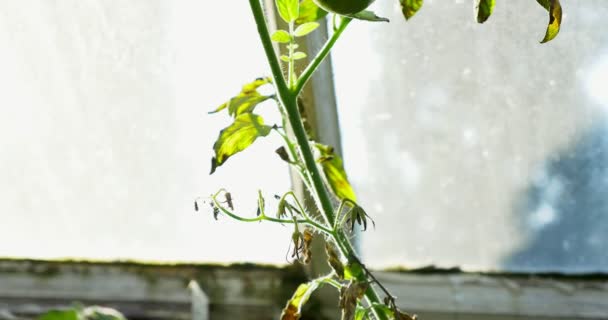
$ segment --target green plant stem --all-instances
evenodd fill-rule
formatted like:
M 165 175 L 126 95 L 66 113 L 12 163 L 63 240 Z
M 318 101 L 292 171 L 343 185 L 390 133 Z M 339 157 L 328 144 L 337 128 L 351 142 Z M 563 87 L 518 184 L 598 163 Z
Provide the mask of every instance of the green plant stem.
M 300 116 L 297 104 L 297 95 L 289 89 L 285 80 L 275 52 L 272 43 L 262 8 L 259 0 L 249 0 L 250 4 L 256 23 L 259 35 L 264 48 L 267 59 L 273 75 L 273 79 L 277 89 L 280 102 L 284 107 L 305 164 L 307 168 L 308 173 L 313 189 L 312 193 L 328 226 L 332 226 L 334 221 L 333 206 L 328 192 L 324 185 L 323 181 L 308 143 L 308 139 Z
M 225 208 L 217 199 L 217 197 L 221 192 L 225 192 L 225 189 L 220 189 L 217 193 L 211 196 L 211 199 L 215 207 L 217 207 L 221 212 L 234 219 L 243 222 L 252 222 L 269 221 L 278 223 L 289 224 L 296 224 L 298 223 L 312 226 L 324 232 L 330 236 L 335 236 L 335 233 L 331 230 L 323 226 L 319 223 L 312 219 L 302 211 L 304 218 L 305 219 L 294 220 L 274 218 L 266 215 L 263 211 L 261 215 L 254 218 L 246 218 L 238 215 Z M 287 195 L 291 195 L 297 202 L 296 203 L 301 210 L 303 210 L 302 206 L 296 199 L 294 193 L 290 191 L 283 196 L 281 200 L 283 200 Z
M 335 31 L 330 38 L 316 56 L 301 74 L 295 86 L 295 93 L 298 94 L 310 78 L 314 72 L 327 56 L 340 36 L 352 20 L 352 18 L 346 17 L 341 17 L 340 23 Z
M 288 88 L 293 89 L 295 85 L 296 74 L 295 73 L 295 60 L 293 59 L 294 51 L 295 40 L 294 29 L 294 23 L 293 21 L 289 23 L 289 32 L 291 39 L 289 43 L 289 51 L 288 74 Z
M 326 56 L 348 24 L 352 20 L 348 18 L 343 18 L 338 28 L 332 37 L 307 68 L 298 81 L 293 91 L 288 86 L 285 80 L 271 40 L 264 14 L 259 0 L 249 0 L 258 31 L 268 62 L 270 66 L 280 102 L 284 106 L 290 124 L 297 142 L 313 188 L 311 193 L 325 221 L 326 226 L 331 228 L 334 224 L 335 220 L 332 203 L 328 191 L 325 186 L 313 156 L 297 105 L 297 95 L 307 81 Z M 336 232 L 332 232 L 333 238 L 337 242 L 341 252 L 350 260 L 357 255 L 343 231 L 339 230 Z M 365 294 L 368 304 L 381 303 L 380 298 L 371 285 Z M 378 320 L 388 320 L 384 313 L 373 311 Z

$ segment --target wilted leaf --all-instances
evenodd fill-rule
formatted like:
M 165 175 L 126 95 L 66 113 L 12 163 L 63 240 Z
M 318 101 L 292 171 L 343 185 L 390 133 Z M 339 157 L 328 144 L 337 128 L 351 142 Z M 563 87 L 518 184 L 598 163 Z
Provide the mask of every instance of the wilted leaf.
M 300 2 L 299 17 L 295 20 L 296 24 L 304 24 L 304 23 L 316 21 L 326 16 L 328 12 L 320 8 L 311 0 L 304 0 Z
M 318 160 L 322 166 L 324 172 L 328 183 L 334 193 L 340 200 L 347 199 L 354 201 L 356 201 L 356 197 L 351 185 L 350 184 L 343 166 L 343 161 L 338 155 L 333 152 L 333 148 L 317 143 L 315 145 L 322 155 Z
M 290 163 L 292 163 L 286 150 L 284 146 L 282 146 L 275 150 L 275 151 L 283 161 Z
M 52 310 L 38 317 L 38 320 L 80 320 L 79 312 L 75 310 Z
M 339 255 L 337 251 L 333 245 L 329 242 L 326 242 L 326 251 L 328 258 L 328 262 L 330 266 L 334 271 L 336 274 L 340 279 L 344 279 L 344 266 L 342 262 L 339 257 Z
M 296 20 L 299 15 L 299 0 L 276 0 L 276 6 L 281 17 L 285 22 L 289 23 Z
M 552 40 L 556 37 L 560 30 L 562 18 L 562 8 L 559 0 L 537 0 L 538 3 L 548 10 L 549 14 L 549 22 L 544 39 L 540 43 L 545 43 Z
M 369 218 L 372 222 L 372 223 L 375 228 L 375 223 L 373 219 L 367 214 L 363 208 L 358 205 L 356 205 L 346 214 L 349 216 L 346 223 L 350 223 L 350 227 L 351 231 L 355 228 L 354 227 L 355 222 L 362 226 L 364 232 L 367 228 L 367 218 Z
M 265 200 L 262 194 L 261 190 L 258 190 L 258 201 L 257 216 L 258 216 L 263 212 L 265 212 Z
M 417 11 L 421 8 L 423 4 L 423 0 L 400 0 L 401 8 L 402 8 L 402 12 L 407 21 L 408 20 L 415 15 Z
M 302 252 L 303 254 L 303 263 L 308 265 L 311 261 L 312 257 L 312 246 L 313 234 L 311 230 L 307 228 L 306 228 L 303 233 L 303 244 L 304 244 Z
M 297 27 L 295 31 L 294 30 L 294 35 L 297 37 L 301 37 L 306 35 L 310 33 L 319 27 L 319 23 L 315 22 L 307 22 Z
M 366 10 L 347 16 L 360 20 L 375 22 L 390 22 L 389 19 L 382 17 L 377 16 L 374 12 Z
M 342 316 L 341 320 L 353 320 L 355 316 L 355 313 L 358 302 L 363 296 L 368 286 L 367 282 L 360 282 L 350 281 L 347 287 L 341 287 L 340 294 L 340 299 L 339 306 L 342 311 Z
M 217 140 L 214 145 L 215 156 L 212 160 L 211 174 L 215 171 L 217 167 L 222 165 L 228 158 L 250 146 L 258 137 L 262 137 L 268 135 L 272 127 L 264 125 L 262 117 L 250 113 L 246 113 L 237 116 L 232 124 L 221 131 Z
M 281 316 L 281 320 L 296 320 L 300 319 L 301 315 L 301 309 L 303 305 L 307 302 L 314 291 L 318 288 L 320 283 L 317 281 L 312 281 L 304 284 L 300 284 L 296 291 L 283 310 Z
M 286 200 L 277 195 L 275 195 L 275 199 L 280 199 L 279 203 L 278 201 L 278 206 L 277 213 L 276 215 L 277 219 L 282 219 L 282 218 L 287 216 L 286 211 Z
M 475 6 L 477 22 L 479 23 L 483 23 L 489 18 L 493 11 L 495 4 L 495 0 L 476 0 L 476 2 Z

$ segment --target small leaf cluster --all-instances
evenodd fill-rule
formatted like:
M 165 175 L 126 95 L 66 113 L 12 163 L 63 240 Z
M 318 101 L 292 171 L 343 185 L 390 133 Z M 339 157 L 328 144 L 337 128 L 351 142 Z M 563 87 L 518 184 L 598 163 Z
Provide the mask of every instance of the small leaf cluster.
M 296 41 L 297 38 L 305 37 L 321 25 L 315 21 L 325 16 L 321 12 L 322 10 L 315 5 L 311 0 L 305 0 L 301 4 L 299 0 L 275 0 L 277 9 L 280 16 L 288 25 L 288 30 L 277 30 L 271 36 L 272 41 L 282 44 L 286 44 L 287 51 L 287 55 L 281 55 L 280 59 L 284 62 L 288 63 L 289 76 L 289 80 L 292 85 L 296 80 L 294 65 L 294 61 L 305 59 L 307 54 L 301 51 L 296 51 L 299 47 Z

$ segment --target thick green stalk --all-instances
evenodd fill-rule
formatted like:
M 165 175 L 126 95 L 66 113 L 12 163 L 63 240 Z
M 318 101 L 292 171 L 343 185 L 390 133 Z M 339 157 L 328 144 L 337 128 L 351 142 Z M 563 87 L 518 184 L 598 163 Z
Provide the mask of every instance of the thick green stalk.
M 270 66 L 280 102 L 284 107 L 305 164 L 312 186 L 311 192 L 328 227 L 333 226 L 336 219 L 329 193 L 324 183 L 314 159 L 297 105 L 297 95 L 306 82 L 327 55 L 331 48 L 351 20 L 344 17 L 336 32 L 306 70 L 301 79 L 297 83 L 293 91 L 289 87 L 285 80 L 271 40 L 264 14 L 259 0 L 249 0 L 250 5 L 254 16 L 260 38 L 263 45 L 268 62 Z M 356 253 L 350 242 L 342 230 L 336 230 L 334 236 L 342 254 L 349 259 L 356 257 Z M 381 303 L 380 298 L 371 285 L 365 294 L 369 303 Z M 387 320 L 385 314 L 372 309 L 377 319 L 382 320 Z
M 308 142 L 308 140 L 298 108 L 297 103 L 297 95 L 289 89 L 282 73 L 281 68 L 274 50 L 262 8 L 259 0 L 249 0 L 256 23 L 259 35 L 263 45 L 273 75 L 273 79 L 277 89 L 280 102 L 284 107 L 305 164 L 314 190 L 313 195 L 328 226 L 332 226 L 334 221 L 333 205 L 330 198 L 329 193 L 325 187 Z

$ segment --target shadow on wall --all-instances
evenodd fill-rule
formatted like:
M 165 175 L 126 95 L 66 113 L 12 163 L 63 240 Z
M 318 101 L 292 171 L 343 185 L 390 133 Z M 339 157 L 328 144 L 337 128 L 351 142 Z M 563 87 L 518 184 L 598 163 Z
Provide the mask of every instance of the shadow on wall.
M 518 271 L 594 272 L 608 272 L 608 121 L 604 121 L 601 125 L 595 126 L 569 147 L 547 160 L 533 178 L 529 187 L 525 190 L 517 203 L 514 211 L 521 231 L 529 239 L 525 245 L 506 258 L 502 263 L 507 270 Z

